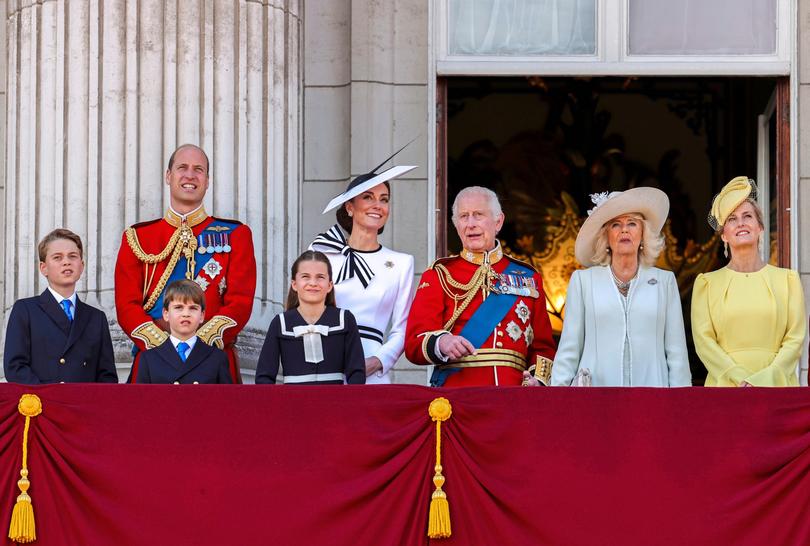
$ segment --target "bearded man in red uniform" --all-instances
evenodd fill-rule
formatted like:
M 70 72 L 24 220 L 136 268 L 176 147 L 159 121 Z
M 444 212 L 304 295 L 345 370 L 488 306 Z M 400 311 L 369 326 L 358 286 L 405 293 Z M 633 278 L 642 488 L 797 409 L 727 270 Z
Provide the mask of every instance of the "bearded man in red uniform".
M 194 145 L 186 144 L 177 148 L 169 159 L 165 179 L 170 191 L 170 206 L 163 218 L 137 224 L 127 229 L 124 233 L 115 268 L 115 300 L 118 323 L 134 343 L 134 361 L 129 380 L 136 378 L 140 352 L 160 345 L 168 339 L 167 327 L 162 318 L 163 292 L 172 281 L 184 278 L 194 280 L 204 290 L 206 301 L 206 320 L 196 333 L 204 343 L 222 348 L 228 354 L 231 375 L 235 383 L 242 383 L 234 344 L 238 334 L 247 322 L 251 314 L 256 282 L 256 267 L 251 230 L 236 220 L 219 219 L 208 215 L 203 207 L 203 200 L 209 185 L 209 162 L 204 150 Z
M 437 260 L 421 277 L 409 315 L 406 332 L 406 356 L 412 363 L 436 366 L 431 381 L 432 386 L 520 385 L 524 382 L 523 372 L 528 370 L 540 383 L 548 384 L 555 348 L 541 278 L 533 267 L 503 254 L 497 235 L 505 220 L 495 192 L 476 186 L 462 189 L 453 205 L 453 221 L 463 245 L 462 254 Z

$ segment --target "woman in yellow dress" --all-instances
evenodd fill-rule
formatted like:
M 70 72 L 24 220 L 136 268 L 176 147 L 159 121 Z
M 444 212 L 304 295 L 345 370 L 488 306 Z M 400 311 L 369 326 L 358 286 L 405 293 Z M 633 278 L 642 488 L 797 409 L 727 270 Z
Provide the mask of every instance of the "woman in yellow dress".
M 760 251 L 764 229 L 761 210 L 756 202 L 756 186 L 753 180 L 738 176 L 730 181 L 714 199 L 709 217 L 709 224 L 721 234 L 729 262 L 726 267 L 697 277 L 694 285 L 691 310 L 692 328 L 696 351 L 708 371 L 706 386 L 798 386 L 797 368 L 806 332 L 804 297 L 798 274 L 792 270 L 770 266 L 763 261 Z

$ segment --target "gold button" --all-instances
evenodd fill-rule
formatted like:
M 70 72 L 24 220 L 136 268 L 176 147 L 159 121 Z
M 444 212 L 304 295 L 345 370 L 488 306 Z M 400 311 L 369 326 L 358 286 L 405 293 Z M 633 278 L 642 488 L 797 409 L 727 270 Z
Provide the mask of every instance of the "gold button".
M 176 380 L 173 384 L 177 385 L 181 384 L 177 381 Z
M 501 331 L 497 331 L 497 335 L 499 336 L 503 336 L 503 332 Z
M 59 363 L 61 364 L 65 364 L 65 362 L 66 362 L 64 358 L 60 358 Z
M 496 347 L 501 347 L 503 346 L 502 342 L 497 342 L 496 345 Z

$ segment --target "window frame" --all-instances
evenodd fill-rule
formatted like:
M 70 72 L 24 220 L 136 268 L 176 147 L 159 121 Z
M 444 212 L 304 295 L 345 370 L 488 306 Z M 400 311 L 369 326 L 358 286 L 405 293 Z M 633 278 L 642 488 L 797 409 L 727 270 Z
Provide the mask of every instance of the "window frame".
M 504 56 L 500 55 L 449 55 L 449 0 L 435 0 L 434 5 L 434 28 L 436 75 L 443 76 L 474 75 L 509 76 L 541 74 L 549 76 L 587 74 L 592 76 L 627 75 L 689 75 L 785 76 L 790 74 L 793 52 L 791 47 L 793 31 L 791 23 L 795 0 L 776 0 L 776 53 L 772 55 L 753 54 L 701 55 L 653 55 L 629 53 L 629 0 L 596 0 L 596 54 L 589 55 Z

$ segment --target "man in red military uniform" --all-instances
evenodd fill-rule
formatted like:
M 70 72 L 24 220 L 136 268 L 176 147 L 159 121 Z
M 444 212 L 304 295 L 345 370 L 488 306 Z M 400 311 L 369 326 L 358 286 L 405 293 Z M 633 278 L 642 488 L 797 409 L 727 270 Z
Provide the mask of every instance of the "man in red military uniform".
M 460 192 L 453 205 L 453 221 L 463 244 L 461 255 L 438 260 L 422 275 L 408 318 L 405 349 L 407 358 L 417 364 L 436 364 L 431 382 L 435 386 L 522 385 L 524 371 L 529 371 L 541 383 L 548 384 L 555 348 L 540 275 L 529 265 L 518 261 L 504 254 L 496 237 L 505 219 L 495 193 L 483 187 L 469 187 Z
M 256 281 L 256 265 L 250 228 L 235 220 L 227 220 L 208 216 L 203 207 L 203 200 L 209 184 L 209 162 L 204 150 L 194 145 L 179 146 L 170 157 L 165 179 L 170 191 L 170 206 L 163 218 L 134 225 L 124 232 L 115 268 L 115 300 L 118 323 L 135 344 L 135 357 L 129 381 L 136 377 L 140 351 L 157 347 L 168 339 L 167 327 L 162 318 L 163 291 L 172 281 L 184 278 L 195 280 L 203 290 L 206 298 L 206 320 L 196 334 L 206 343 L 224 349 L 229 358 L 230 372 L 234 382 L 242 382 L 234 345 L 238 334 L 247 322 L 251 314 Z

